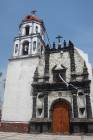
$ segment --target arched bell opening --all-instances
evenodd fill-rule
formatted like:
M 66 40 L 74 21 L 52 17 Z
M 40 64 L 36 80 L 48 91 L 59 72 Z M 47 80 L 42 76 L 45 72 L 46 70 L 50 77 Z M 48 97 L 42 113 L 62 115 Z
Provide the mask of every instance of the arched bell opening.
M 30 33 L 30 26 L 28 24 L 25 28 L 25 35 L 29 35 Z
M 22 55 L 28 55 L 29 47 L 29 43 L 30 42 L 27 41 L 23 42 L 22 51 Z

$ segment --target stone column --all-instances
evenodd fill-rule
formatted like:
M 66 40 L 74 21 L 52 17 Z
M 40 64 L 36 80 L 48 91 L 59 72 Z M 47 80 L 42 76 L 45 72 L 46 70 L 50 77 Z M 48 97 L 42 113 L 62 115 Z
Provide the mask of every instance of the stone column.
M 70 42 L 69 44 L 69 48 L 70 47 L 69 51 L 70 61 L 70 67 L 71 75 L 71 79 L 72 81 L 76 79 L 76 76 L 72 74 L 75 73 L 76 70 L 75 63 L 74 51 L 74 47 L 72 43 L 72 46 Z
M 73 96 L 73 106 L 74 118 L 78 118 L 78 112 L 77 99 L 77 93 L 74 93 Z
M 44 96 L 44 118 L 47 118 L 48 116 L 48 93 L 46 92 Z
M 87 118 L 92 118 L 92 111 L 91 106 L 90 93 L 90 83 L 88 83 L 85 85 L 84 92 L 85 94 L 86 92 L 85 96 L 86 94 L 86 108 Z
M 36 95 L 33 95 L 33 109 L 32 118 L 36 118 Z
M 92 111 L 91 106 L 90 95 L 88 94 L 86 94 L 86 108 L 87 114 L 87 118 L 92 118 Z

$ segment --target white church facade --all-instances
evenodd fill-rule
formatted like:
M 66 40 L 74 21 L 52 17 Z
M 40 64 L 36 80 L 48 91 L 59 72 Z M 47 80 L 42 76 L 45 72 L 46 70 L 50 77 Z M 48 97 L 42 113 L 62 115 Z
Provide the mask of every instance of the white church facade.
M 53 133 L 60 133 L 64 134 L 77 133 L 89 133 L 93 132 L 93 90 L 92 68 L 85 53 L 74 46 L 74 45 L 70 40 L 67 44 L 65 40 L 62 45 L 60 41 L 60 36 L 58 36 L 58 43 L 53 43 L 52 48 L 50 45 L 46 45 L 45 38 L 45 27 L 43 21 L 37 16 L 32 14 L 25 17 L 22 21 L 19 27 L 19 35 L 14 39 L 13 54 L 9 61 L 7 72 L 5 89 L 4 98 L 4 102 L 2 111 L 1 126 L 0 130 L 3 131 L 26 132 L 39 133 L 46 133 L 44 132 Z

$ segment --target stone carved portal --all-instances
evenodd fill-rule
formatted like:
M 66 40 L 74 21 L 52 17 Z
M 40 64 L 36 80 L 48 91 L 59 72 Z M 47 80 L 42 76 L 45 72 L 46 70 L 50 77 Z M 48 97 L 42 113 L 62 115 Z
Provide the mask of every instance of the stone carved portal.
M 52 116 L 52 129 L 53 133 L 57 133 L 68 134 L 70 131 L 70 115 L 69 108 L 69 104 L 68 104 L 64 101 L 65 102 L 60 101 L 62 102 L 57 102 L 53 105 Z

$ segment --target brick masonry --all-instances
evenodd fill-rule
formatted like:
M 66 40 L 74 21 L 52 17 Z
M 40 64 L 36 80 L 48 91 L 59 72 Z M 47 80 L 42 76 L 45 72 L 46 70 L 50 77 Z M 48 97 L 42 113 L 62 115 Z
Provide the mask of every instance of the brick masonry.
M 0 131 L 7 132 L 17 132 L 22 133 L 20 132 L 24 133 L 28 133 L 29 131 L 29 124 L 21 123 L 1 123 L 0 127 Z

